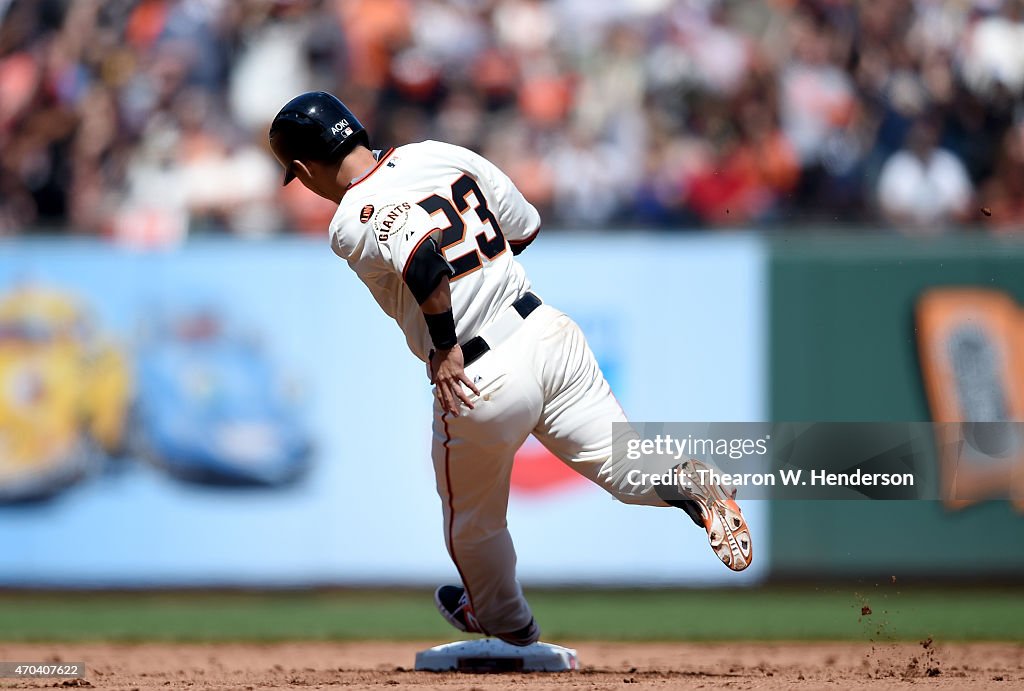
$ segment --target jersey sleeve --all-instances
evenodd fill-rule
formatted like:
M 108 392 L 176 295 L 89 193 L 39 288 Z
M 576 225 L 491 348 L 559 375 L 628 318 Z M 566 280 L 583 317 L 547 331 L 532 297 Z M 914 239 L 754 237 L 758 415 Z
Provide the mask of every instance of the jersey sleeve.
M 514 254 L 518 255 L 522 251 L 535 239 L 540 230 L 541 220 L 539 212 L 524 196 L 508 176 L 495 165 L 480 155 L 467 151 L 482 180 L 495 195 L 496 215 L 503 232 Z
M 423 303 L 437 287 L 443 277 L 454 276 L 454 269 L 444 256 L 440 246 L 440 231 L 432 222 L 430 215 L 418 205 L 407 201 L 383 204 L 373 212 L 370 222 L 382 257 L 395 272 L 399 273 L 419 304 Z

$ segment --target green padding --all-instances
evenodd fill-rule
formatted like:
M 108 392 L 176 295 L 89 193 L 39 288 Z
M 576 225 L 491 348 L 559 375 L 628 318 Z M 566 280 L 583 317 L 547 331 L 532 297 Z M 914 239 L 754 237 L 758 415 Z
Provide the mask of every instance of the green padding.
M 932 286 L 969 285 L 1004 289 L 1024 304 L 1024 243 L 979 238 L 947 240 L 849 237 L 778 241 L 772 244 L 770 267 L 770 408 L 773 420 L 806 421 L 913 421 L 930 419 L 919 370 L 912 312 L 920 292 Z M 1010 577 L 1024 575 L 1024 516 L 1015 513 L 1007 502 L 992 502 L 951 514 L 935 502 L 776 502 L 772 509 L 772 575 L 786 577 L 879 575 L 891 571 L 939 577 Z

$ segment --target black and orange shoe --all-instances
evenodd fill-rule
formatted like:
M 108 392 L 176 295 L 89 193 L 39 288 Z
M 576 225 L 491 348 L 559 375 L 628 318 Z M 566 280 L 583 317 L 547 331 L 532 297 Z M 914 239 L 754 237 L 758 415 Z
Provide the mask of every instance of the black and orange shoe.
M 735 499 L 735 490 L 727 494 L 720 485 L 706 481 L 712 476 L 710 467 L 699 461 L 692 459 L 676 467 L 680 483 L 678 489 L 686 499 L 684 509 L 697 524 L 705 528 L 713 551 L 724 564 L 734 571 L 741 571 L 747 568 L 752 560 L 752 542 L 749 528 Z

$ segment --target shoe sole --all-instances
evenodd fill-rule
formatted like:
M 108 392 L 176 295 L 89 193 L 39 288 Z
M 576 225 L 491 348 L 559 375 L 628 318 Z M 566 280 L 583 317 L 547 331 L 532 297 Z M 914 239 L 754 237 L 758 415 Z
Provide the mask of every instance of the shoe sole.
M 724 493 L 719 485 L 701 485 L 699 469 L 710 470 L 708 466 L 696 460 L 689 460 L 680 466 L 680 474 L 686 477 L 691 486 L 680 486 L 681 491 L 700 504 L 705 516 L 705 527 L 707 531 L 710 545 L 718 558 L 731 570 L 739 572 L 747 568 L 752 561 L 752 542 L 748 525 L 735 501 Z

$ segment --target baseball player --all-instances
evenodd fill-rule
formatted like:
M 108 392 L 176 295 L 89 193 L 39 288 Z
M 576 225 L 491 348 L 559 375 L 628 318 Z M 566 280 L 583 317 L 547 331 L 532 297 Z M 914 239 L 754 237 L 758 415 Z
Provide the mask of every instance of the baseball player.
M 515 576 L 516 556 L 505 519 L 514 454 L 532 432 L 560 460 L 625 503 L 682 507 L 708 534 L 713 550 L 728 567 L 738 571 L 748 567 L 752 555 L 749 529 L 736 503 L 715 487 L 693 486 L 671 490 L 631 486 L 625 481 L 626 461 L 613 455 L 612 423 L 627 421 L 579 328 L 570 318 L 535 295 L 522 266 L 514 258 L 536 239 L 542 222 L 537 211 L 495 165 L 467 149 L 431 140 L 372 152 L 365 128 L 341 101 L 326 92 L 307 92 L 293 99 L 275 116 L 269 135 L 273 153 L 285 169 L 284 185 L 296 178 L 311 191 L 339 205 L 328 230 L 332 250 L 354 270 L 383 310 L 399 324 L 413 353 L 426 363 L 435 392 L 432 455 L 438 493 L 442 501 L 446 546 L 462 580 L 462 586 L 441 586 L 434 598 L 440 613 L 460 631 L 488 634 L 522 647 L 538 640 L 540 632 Z M 682 469 L 694 471 L 700 462 L 688 461 Z

